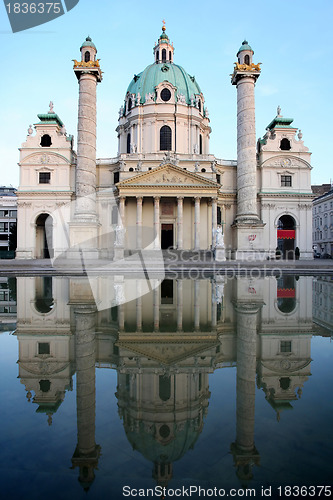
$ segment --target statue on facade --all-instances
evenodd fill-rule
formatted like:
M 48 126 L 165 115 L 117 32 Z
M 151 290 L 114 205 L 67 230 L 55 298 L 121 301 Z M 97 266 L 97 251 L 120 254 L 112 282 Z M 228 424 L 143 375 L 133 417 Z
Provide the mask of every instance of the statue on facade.
M 117 225 L 115 231 L 116 235 L 115 246 L 122 247 L 124 246 L 125 229 L 123 225 Z
M 51 101 L 50 100 L 49 107 L 49 112 L 47 113 L 53 114 L 54 112 L 54 103 Z
M 223 235 L 221 226 L 218 226 L 216 232 L 216 247 L 220 248 L 224 248 L 224 233 Z

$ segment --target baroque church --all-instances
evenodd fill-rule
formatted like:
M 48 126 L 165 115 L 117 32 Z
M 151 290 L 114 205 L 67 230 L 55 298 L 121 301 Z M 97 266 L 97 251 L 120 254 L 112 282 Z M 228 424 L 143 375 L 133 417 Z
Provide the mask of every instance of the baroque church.
M 118 120 L 118 153 L 116 157 L 96 159 L 96 85 L 102 81 L 102 73 L 95 45 L 89 36 L 82 44 L 80 60 L 74 60 L 74 72 L 78 80 L 79 96 L 77 148 L 75 152 L 73 137 L 67 133 L 51 102 L 49 112 L 38 115 L 39 122 L 28 128 L 28 135 L 20 150 L 20 185 L 18 191 L 18 244 L 16 256 L 21 259 L 75 256 L 80 249 L 90 258 L 120 259 L 133 250 L 158 250 L 172 248 L 178 251 L 212 251 L 217 260 L 236 259 L 275 258 L 277 254 L 286 258 L 312 258 L 312 203 L 310 153 L 302 141 L 302 132 L 292 125 L 293 119 L 282 116 L 279 106 L 276 116 L 270 121 L 262 138 L 256 140 L 255 121 L 255 84 L 261 73 L 260 65 L 253 62 L 254 51 L 245 40 L 238 51 L 231 79 L 237 93 L 237 160 L 221 160 L 209 152 L 210 122 L 204 95 L 196 79 L 174 62 L 174 48 L 163 25 L 162 32 L 153 49 L 153 61 L 142 72 L 135 74 L 128 87 Z

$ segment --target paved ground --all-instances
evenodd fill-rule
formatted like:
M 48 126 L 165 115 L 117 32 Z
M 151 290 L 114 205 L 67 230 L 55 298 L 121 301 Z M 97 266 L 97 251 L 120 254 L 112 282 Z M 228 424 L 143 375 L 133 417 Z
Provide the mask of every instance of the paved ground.
M 291 261 L 276 260 L 254 261 L 243 261 L 229 260 L 222 262 L 218 262 L 197 254 L 190 254 L 184 259 L 175 259 L 174 253 L 171 257 L 163 253 L 163 258 L 156 258 L 156 254 L 141 254 L 135 253 L 125 259 L 114 262 L 104 259 L 91 261 L 87 260 L 83 261 L 79 259 L 68 259 L 56 260 L 52 263 L 50 259 L 6 260 L 0 260 L 0 275 L 6 276 L 11 275 L 32 275 L 45 274 L 56 275 L 117 274 L 141 274 L 147 276 L 153 274 L 173 273 L 178 272 L 186 274 L 202 273 L 204 275 L 218 274 L 223 275 L 232 275 L 246 273 L 254 275 L 287 273 L 296 274 L 316 274 L 333 276 L 333 260 L 319 259 Z

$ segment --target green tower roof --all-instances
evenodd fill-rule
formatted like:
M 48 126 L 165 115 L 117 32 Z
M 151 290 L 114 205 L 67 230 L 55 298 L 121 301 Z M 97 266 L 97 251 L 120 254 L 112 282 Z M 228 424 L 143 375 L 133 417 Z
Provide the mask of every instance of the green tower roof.
M 92 39 L 88 36 L 84 42 L 82 44 L 80 48 L 81 51 L 83 49 L 81 48 L 87 47 L 91 47 L 95 49 L 97 53 L 97 50 L 95 45 L 92 41 Z
M 237 57 L 238 55 L 241 51 L 252 51 L 253 55 L 254 53 L 254 52 L 250 45 L 249 45 L 247 40 L 244 40 L 242 43 L 242 45 L 238 51 L 237 53 Z

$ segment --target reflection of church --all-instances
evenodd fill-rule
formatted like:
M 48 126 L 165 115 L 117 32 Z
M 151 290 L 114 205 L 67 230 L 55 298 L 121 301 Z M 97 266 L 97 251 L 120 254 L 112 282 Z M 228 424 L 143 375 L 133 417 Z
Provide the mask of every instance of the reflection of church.
M 90 285 L 99 291 L 101 298 L 111 286 L 143 288 L 142 280 L 124 279 L 116 276 L 105 281 L 105 277 L 81 278 L 17 277 L 18 302 L 17 335 L 19 346 L 19 377 L 27 392 L 27 399 L 37 405 L 37 412 L 46 414 L 50 426 L 68 390 L 72 389 L 72 376 L 76 373 L 77 419 L 77 445 L 72 458 L 73 467 L 79 467 L 79 480 L 86 490 L 93 481 L 100 454 L 100 446 L 95 443 L 95 372 L 98 367 L 117 369 L 118 380 L 116 397 L 126 436 L 133 448 L 152 463 L 154 480 L 165 486 L 172 478 L 173 464 L 195 446 L 207 417 L 210 394 L 209 377 L 216 369 L 237 366 L 236 421 L 235 438 L 231 446 L 238 478 L 251 479 L 253 465 L 259 465 L 259 452 L 256 448 L 254 430 L 256 381 L 280 419 L 282 410 L 289 409 L 300 396 L 305 382 L 310 374 L 310 343 L 312 331 L 311 278 L 301 277 L 297 280 L 292 277 L 285 282 L 270 278 L 252 280 L 247 278 L 199 280 L 167 279 L 149 293 L 129 302 L 116 304 L 108 309 L 98 311 Z
M 311 207 L 310 154 L 302 139 L 302 132 L 292 125 L 293 119 L 282 116 L 280 107 L 268 125 L 263 138 L 256 141 L 254 87 L 261 72 L 260 65 L 253 62 L 253 51 L 246 41 L 240 46 L 232 76 L 232 83 L 237 88 L 237 161 L 219 159 L 209 152 L 210 120 L 204 96 L 196 79 L 174 62 L 174 49 L 164 28 L 154 48 L 154 60 L 141 73 L 135 74 L 128 87 L 118 121 L 118 155 L 114 158 L 96 159 L 96 85 L 103 79 L 96 48 L 89 36 L 81 45 L 81 60 L 74 62 L 74 72 L 79 82 L 79 105 L 77 151 L 73 150 L 73 136 L 67 134 L 62 121 L 55 112 L 51 102 L 49 113 L 38 114 L 39 122 L 29 128 L 27 137 L 20 150 L 20 186 L 18 192 L 18 258 L 59 256 L 70 247 L 81 247 L 89 257 L 118 258 L 127 250 L 144 248 L 154 242 L 154 249 L 209 250 L 225 245 L 226 255 L 231 258 L 259 257 L 275 257 L 278 248 L 285 258 L 293 257 L 297 247 L 302 258 L 312 258 Z

